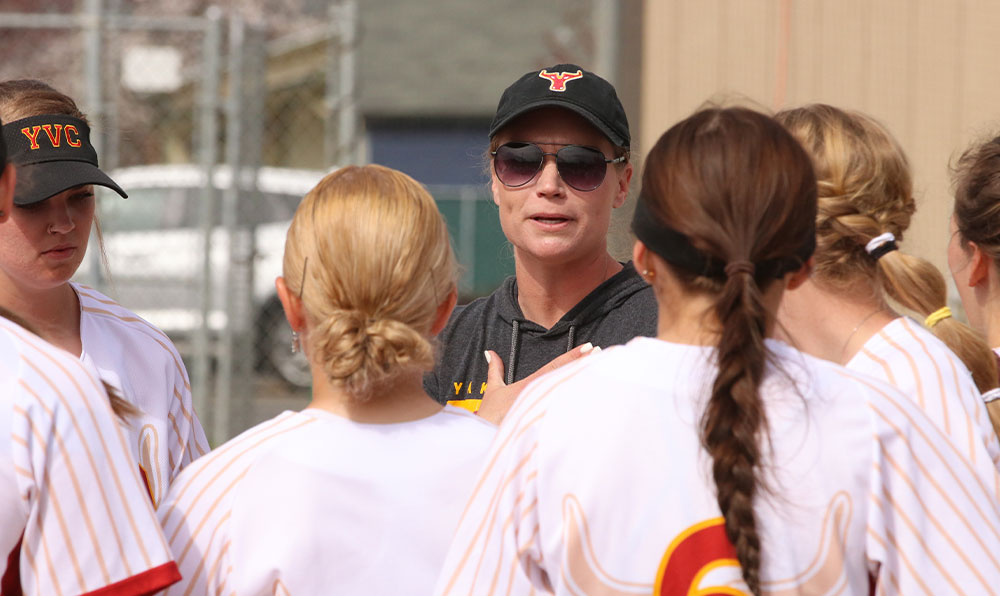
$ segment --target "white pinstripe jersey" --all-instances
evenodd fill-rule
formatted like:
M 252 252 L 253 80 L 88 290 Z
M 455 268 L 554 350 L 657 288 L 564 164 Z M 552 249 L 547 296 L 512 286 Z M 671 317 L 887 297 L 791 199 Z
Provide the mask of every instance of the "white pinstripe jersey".
M 102 590 L 101 594 L 142 594 L 180 579 L 122 432 L 110 409 L 108 398 L 92 370 L 75 358 L 7 320 L 0 317 L 0 524 L 0 590 L 7 596 L 20 593 L 45 596 L 74 595 Z
M 465 499 L 496 428 L 464 410 L 446 406 L 441 412 L 417 421 L 395 424 L 360 424 L 322 410 L 308 409 L 298 413 L 288 412 L 249 430 L 189 466 L 175 482 L 157 512 L 184 579 L 170 589 L 169 594 L 293 594 L 351 594 L 378 595 L 427 594 L 434 584 Z
M 916 402 L 919 406 L 956 444 L 968 458 L 974 459 L 979 451 L 972 444 L 976 442 L 985 444 L 988 455 L 995 465 L 1000 465 L 1000 441 L 993 429 L 979 391 L 967 367 L 946 345 L 929 331 L 907 317 L 899 317 L 889 323 L 867 341 L 856 355 L 846 364 L 847 368 L 863 373 L 895 386 Z
M 140 410 L 141 414 L 131 421 L 128 431 L 129 446 L 140 466 L 155 506 L 162 498 L 169 484 L 186 465 L 209 450 L 204 432 L 193 408 L 190 386 L 184 365 L 173 344 L 163 332 L 94 289 L 72 283 L 80 301 L 81 311 L 80 329 L 83 348 L 81 359 L 94 367 L 102 379 L 119 390 L 124 398 Z
M 502 424 L 461 521 L 436 588 L 436 594 L 741 594 L 745 589 L 735 554 L 725 534 L 708 456 L 700 440 L 700 421 L 716 374 L 712 348 L 673 344 L 650 338 L 639 338 L 545 375 L 526 389 Z M 868 595 L 874 577 L 878 594 L 988 594 L 1000 589 L 1000 508 L 994 488 L 997 473 L 980 444 L 976 463 L 969 461 L 910 399 L 888 385 L 768 340 L 784 374 L 771 370 L 761 388 L 770 430 L 760 477 L 768 490 L 758 491 L 754 506 L 761 546 L 764 595 L 845 594 Z

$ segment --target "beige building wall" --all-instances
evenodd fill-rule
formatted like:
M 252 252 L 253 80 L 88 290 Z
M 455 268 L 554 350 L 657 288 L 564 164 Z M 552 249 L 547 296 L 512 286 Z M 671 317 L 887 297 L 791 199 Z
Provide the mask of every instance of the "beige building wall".
M 1000 127 L 1000 3 L 987 0 L 646 0 L 643 30 L 643 70 L 640 105 L 641 151 L 647 149 L 670 126 L 709 99 L 742 96 L 769 110 L 818 101 L 865 112 L 884 122 L 904 146 L 913 168 L 918 210 L 903 249 L 931 260 L 947 274 L 945 255 L 951 204 L 948 162 L 971 141 Z

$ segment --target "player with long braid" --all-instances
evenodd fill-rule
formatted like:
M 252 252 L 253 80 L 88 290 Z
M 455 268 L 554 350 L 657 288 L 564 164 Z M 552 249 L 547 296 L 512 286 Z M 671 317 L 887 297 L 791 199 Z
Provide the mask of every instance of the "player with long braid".
M 526 388 L 504 420 L 460 524 L 436 588 L 436 594 L 744 594 L 786 596 L 802 594 L 995 593 L 1000 581 L 1000 513 L 994 493 L 999 477 L 980 441 L 959 451 L 911 399 L 894 388 L 773 339 L 781 296 L 807 281 L 815 240 L 817 182 L 808 156 L 796 140 L 772 118 L 743 108 L 704 109 L 669 129 L 649 152 L 633 226 L 638 239 L 633 254 L 637 268 L 653 287 L 659 311 L 657 338 L 637 338 L 544 375 Z

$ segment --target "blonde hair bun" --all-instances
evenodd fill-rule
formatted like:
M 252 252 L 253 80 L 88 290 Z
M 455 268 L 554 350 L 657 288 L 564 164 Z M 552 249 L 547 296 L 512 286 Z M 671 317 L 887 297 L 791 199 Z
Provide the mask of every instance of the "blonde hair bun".
M 379 165 L 347 166 L 326 176 L 305 197 L 295 213 L 286 241 L 282 274 L 290 292 L 301 296 L 309 331 L 306 341 L 313 365 L 321 367 L 331 382 L 358 399 L 370 398 L 376 385 L 406 371 L 431 370 L 434 352 L 430 333 L 440 307 L 455 289 L 456 267 L 446 225 L 434 200 L 420 184 L 403 173 Z
M 352 395 L 363 395 L 366 388 L 376 385 L 395 371 L 404 368 L 432 369 L 434 362 L 434 351 L 430 340 L 422 333 L 405 323 L 387 318 L 372 318 L 357 310 L 334 311 L 312 331 L 316 338 L 314 348 L 329 379 L 344 386 Z

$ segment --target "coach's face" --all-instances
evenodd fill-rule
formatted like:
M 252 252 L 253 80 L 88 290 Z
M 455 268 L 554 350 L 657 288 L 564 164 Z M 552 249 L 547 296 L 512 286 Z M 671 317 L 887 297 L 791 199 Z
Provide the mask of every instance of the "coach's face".
M 77 270 L 86 252 L 90 231 L 94 216 L 95 203 L 93 186 L 85 185 L 72 188 L 43 201 L 25 206 L 14 206 L 8 220 L 0 224 L 0 283 L 11 283 L 20 287 L 39 289 L 47 289 L 67 282 Z
M 493 198 L 499 209 L 499 217 L 504 234 L 514 247 L 516 259 L 522 262 L 531 260 L 550 265 L 570 264 L 605 254 L 611 210 L 624 204 L 633 170 L 630 163 L 620 167 L 608 164 L 603 182 L 593 191 L 580 191 L 567 184 L 558 173 L 555 156 L 545 156 L 542 167 L 532 180 L 522 186 L 512 187 L 503 184 L 497 177 L 495 168 L 491 167 Z M 579 115 L 561 108 L 541 108 L 521 116 L 498 132 L 495 139 L 498 146 L 508 142 L 528 142 L 537 144 L 545 152 L 554 153 L 566 145 L 582 145 L 597 148 L 608 158 L 614 158 L 614 146 L 606 137 Z

